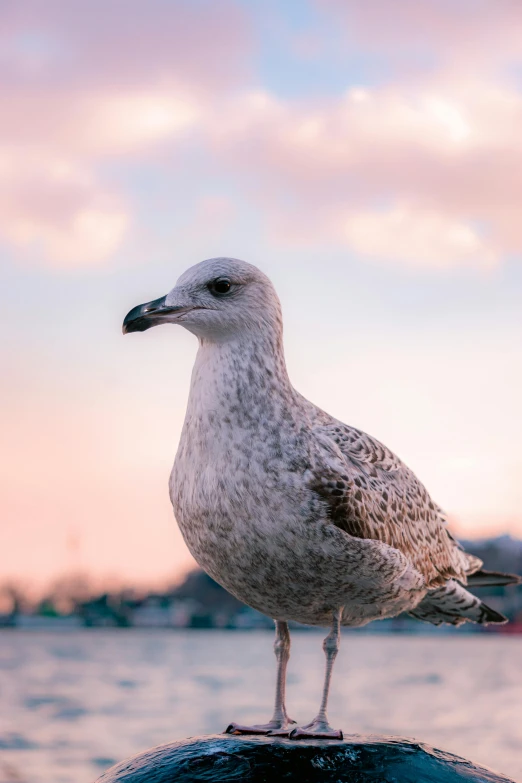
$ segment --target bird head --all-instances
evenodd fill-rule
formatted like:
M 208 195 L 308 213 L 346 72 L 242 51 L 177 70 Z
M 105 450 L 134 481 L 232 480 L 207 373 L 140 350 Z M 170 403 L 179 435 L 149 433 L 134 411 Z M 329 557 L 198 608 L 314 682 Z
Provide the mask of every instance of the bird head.
M 190 268 L 181 275 L 173 289 L 165 296 L 133 308 L 126 316 L 123 323 L 123 333 L 142 331 L 163 323 L 179 324 L 202 339 L 212 341 L 225 341 L 234 339 L 250 331 L 281 329 L 281 314 L 279 301 L 271 281 L 256 267 L 236 259 L 216 258 L 203 261 Z

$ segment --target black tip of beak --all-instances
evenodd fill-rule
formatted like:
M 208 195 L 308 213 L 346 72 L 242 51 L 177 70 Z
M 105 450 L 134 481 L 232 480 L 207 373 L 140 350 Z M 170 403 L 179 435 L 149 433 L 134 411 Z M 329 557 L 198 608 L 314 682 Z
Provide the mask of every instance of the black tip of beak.
M 130 310 L 123 321 L 122 330 L 123 334 L 145 331 L 161 322 L 161 315 L 175 308 L 167 308 L 165 304 L 166 296 L 138 306 Z

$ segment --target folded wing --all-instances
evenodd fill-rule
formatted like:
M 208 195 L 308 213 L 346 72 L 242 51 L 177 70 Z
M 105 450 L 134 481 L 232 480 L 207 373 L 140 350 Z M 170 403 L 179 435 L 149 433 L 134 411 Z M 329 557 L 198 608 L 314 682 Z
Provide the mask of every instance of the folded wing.
M 449 579 L 456 579 L 466 584 L 468 575 L 482 568 L 482 561 L 462 550 L 446 528 L 443 512 L 431 499 L 427 491 L 411 470 L 392 452 L 372 437 L 354 428 L 335 422 L 314 429 L 317 440 L 317 463 L 313 469 L 312 487 L 326 503 L 332 523 L 354 537 L 379 540 L 401 551 L 422 575 L 428 588 L 443 586 Z

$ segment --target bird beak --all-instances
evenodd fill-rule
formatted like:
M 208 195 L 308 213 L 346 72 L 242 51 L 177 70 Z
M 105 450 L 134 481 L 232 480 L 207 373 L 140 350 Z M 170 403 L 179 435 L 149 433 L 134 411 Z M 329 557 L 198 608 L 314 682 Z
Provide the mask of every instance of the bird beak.
M 173 313 L 189 309 L 180 305 L 174 306 L 166 304 L 166 296 L 160 298 L 147 303 L 136 306 L 125 317 L 122 328 L 123 334 L 139 331 L 144 331 L 152 327 L 168 321 L 168 316 Z

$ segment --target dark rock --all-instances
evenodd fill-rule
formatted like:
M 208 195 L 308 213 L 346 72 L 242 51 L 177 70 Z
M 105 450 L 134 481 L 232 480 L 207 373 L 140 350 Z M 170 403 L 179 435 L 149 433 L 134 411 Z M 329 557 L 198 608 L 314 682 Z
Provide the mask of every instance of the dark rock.
M 249 736 L 212 735 L 191 738 L 156 747 L 112 767 L 98 779 L 97 783 L 233 783 L 293 783 L 514 783 L 507 778 L 464 759 L 412 740 L 391 737 L 351 735 L 341 741 L 303 740 L 293 741 L 286 739 Z

